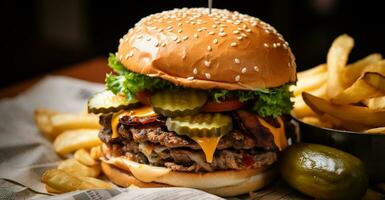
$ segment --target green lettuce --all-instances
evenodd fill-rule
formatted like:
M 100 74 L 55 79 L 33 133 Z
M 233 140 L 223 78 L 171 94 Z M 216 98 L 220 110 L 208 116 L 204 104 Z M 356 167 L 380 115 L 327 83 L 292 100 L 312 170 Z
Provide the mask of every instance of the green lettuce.
M 227 97 L 237 97 L 242 102 L 247 102 L 250 106 L 252 110 L 262 117 L 277 117 L 289 113 L 292 109 L 294 103 L 289 100 L 293 95 L 289 88 L 289 83 L 280 87 L 267 89 L 259 89 L 251 91 L 241 90 L 228 90 L 218 89 L 208 90 L 210 97 L 216 101 L 219 102 Z M 126 69 L 119 61 L 114 54 L 110 54 L 108 61 L 108 65 L 112 68 L 115 73 L 109 73 L 106 77 L 106 88 L 116 94 L 121 93 L 126 95 L 130 99 L 134 97 L 137 92 L 144 90 L 149 90 L 151 91 L 163 89 L 181 89 L 181 86 L 177 86 L 170 82 L 157 77 L 151 77 L 133 72 Z

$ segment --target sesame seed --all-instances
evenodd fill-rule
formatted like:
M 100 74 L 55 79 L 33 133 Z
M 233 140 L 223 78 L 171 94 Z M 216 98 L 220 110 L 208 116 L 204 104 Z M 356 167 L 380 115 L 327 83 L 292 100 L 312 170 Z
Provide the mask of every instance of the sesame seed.
M 177 44 L 181 42 L 181 41 L 182 40 L 178 39 L 175 41 Z
M 244 38 L 242 36 L 238 36 L 237 38 L 238 40 L 242 40 Z
M 206 60 L 205 59 L 204 64 L 207 68 L 208 67 L 210 66 L 211 62 Z
M 241 73 L 243 74 L 247 72 L 247 68 L 245 66 L 243 69 L 242 67 Z
M 140 35 L 136 38 L 138 39 L 142 39 L 143 37 L 143 35 Z
M 213 29 L 217 28 L 217 26 L 215 23 L 213 26 L 212 24 L 212 28 L 215 28 Z
M 251 29 L 246 29 L 245 31 L 249 33 L 252 32 Z
M 235 81 L 239 82 L 240 80 L 240 76 L 238 75 L 235 76 Z
M 154 44 L 155 47 L 158 47 L 159 46 L 159 42 L 157 40 Z
M 276 43 L 277 47 L 280 47 L 281 45 L 281 43 Z
M 241 33 L 241 36 L 245 38 L 247 38 L 247 35 L 245 33 Z
M 193 74 L 195 74 L 195 76 L 198 72 L 197 68 L 194 68 L 193 70 Z
M 146 41 L 151 41 L 151 39 L 152 38 L 148 37 L 147 36 Z
M 177 26 L 181 26 L 182 24 L 180 21 L 177 25 Z
M 236 42 L 232 42 L 231 45 L 232 47 L 236 47 L 237 45 L 237 43 Z
M 266 47 L 268 47 L 270 46 L 266 43 L 264 43 L 265 48 Z
M 273 47 L 276 48 L 277 47 L 276 43 L 273 43 Z
M 173 41 L 177 41 L 178 39 L 178 37 L 176 35 L 173 39 Z
M 189 77 L 186 78 L 186 79 L 191 81 L 192 80 L 195 78 L 191 76 Z
M 134 54 L 133 50 L 132 52 L 131 50 L 127 55 L 130 57 L 132 57 Z
M 242 26 L 245 30 L 247 27 L 247 25 L 245 24 Z
M 207 33 L 210 35 L 214 35 L 216 33 L 212 31 L 211 31 Z
M 214 39 L 213 42 L 215 44 L 219 43 L 218 42 L 218 39 Z
M 198 32 L 202 32 L 204 30 L 200 28 L 197 29 Z
M 122 43 L 123 41 L 122 37 L 119 41 L 119 43 Z
M 252 26 L 256 27 L 258 25 L 256 24 L 258 23 L 254 22 L 253 21 Z
M 221 32 L 220 31 L 219 36 L 223 37 L 227 35 L 225 32 Z
M 211 77 L 210 73 L 205 73 L 205 77 L 208 79 L 212 78 Z
M 267 29 L 265 29 L 266 34 L 267 33 L 269 33 L 271 32 Z
M 208 51 L 212 51 L 212 47 L 209 45 L 207 48 Z
M 167 44 L 163 42 L 161 45 L 163 47 L 167 46 L 165 45 Z
M 182 31 L 182 29 L 178 29 L 178 31 L 176 32 L 181 33 Z
M 234 34 L 238 34 L 239 32 L 239 30 L 234 30 L 233 32 Z
M 223 32 L 224 30 L 224 28 L 220 28 L 220 32 Z
M 236 64 L 240 64 L 240 60 L 237 58 L 235 58 L 234 61 Z
M 183 39 L 183 40 L 187 40 L 189 37 L 188 36 L 184 36 Z
M 194 35 L 195 38 L 199 38 L 199 36 L 196 32 Z
M 259 67 L 258 66 L 254 66 L 253 69 L 257 72 L 259 72 Z

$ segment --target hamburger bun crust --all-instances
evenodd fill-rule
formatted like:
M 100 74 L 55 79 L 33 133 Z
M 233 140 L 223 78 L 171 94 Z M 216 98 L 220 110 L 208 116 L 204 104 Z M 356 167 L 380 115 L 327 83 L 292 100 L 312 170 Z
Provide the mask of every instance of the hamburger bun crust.
M 200 89 L 210 89 L 217 88 L 231 90 L 253 90 L 261 88 L 270 88 L 296 81 L 296 68 L 295 59 L 287 43 L 283 38 L 273 27 L 257 18 L 221 9 L 213 9 L 212 14 L 208 14 L 208 9 L 200 8 L 176 9 L 152 15 L 144 18 L 121 39 L 118 51 L 116 55 L 119 60 L 128 70 L 153 77 L 159 77 L 181 86 Z
M 139 187 L 171 187 L 169 186 L 186 187 L 200 189 L 219 196 L 234 196 L 254 191 L 259 189 L 272 182 L 276 176 L 274 169 L 269 169 L 265 168 L 248 170 L 236 170 L 222 171 L 203 173 L 171 172 L 149 183 L 140 181 L 128 171 L 117 168 L 114 164 L 106 163 L 106 160 L 102 160 L 102 169 L 104 173 L 111 181 L 120 186 L 127 187 L 133 184 Z M 148 171 L 149 168 L 142 168 Z

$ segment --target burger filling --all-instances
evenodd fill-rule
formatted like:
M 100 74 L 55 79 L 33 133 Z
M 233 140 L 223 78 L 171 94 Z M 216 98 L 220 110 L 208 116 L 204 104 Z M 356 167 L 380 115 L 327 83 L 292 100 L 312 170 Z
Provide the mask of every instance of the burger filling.
M 135 73 L 128 70 L 111 54 L 108 63 L 115 73 L 107 75 L 106 82 L 108 94 L 106 99 L 93 99 L 97 103 L 104 103 L 118 98 L 118 102 L 112 102 L 110 107 L 106 106 L 90 107 L 97 113 L 103 113 L 100 117 L 100 123 L 103 127 L 99 135 L 100 139 L 108 146 L 114 156 L 122 156 L 139 163 L 165 167 L 169 168 L 174 171 L 195 172 L 208 172 L 220 170 L 238 170 L 268 166 L 275 162 L 277 157 L 277 151 L 287 146 L 283 116 L 289 113 L 292 108 L 293 104 L 290 100 L 292 94 L 289 90 L 289 85 L 269 89 L 243 90 L 236 90 L 232 91 L 220 89 L 202 90 L 195 90 L 175 85 L 165 80 L 158 78 Z
M 187 136 L 182 136 L 167 130 L 164 117 L 158 116 L 155 121 L 146 124 L 138 123 L 134 123 L 126 118 L 121 118 L 118 127 L 118 137 L 112 139 L 112 131 L 111 122 L 112 114 L 105 114 L 100 116 L 100 122 L 103 127 L 99 135 L 100 139 L 113 151 L 113 155 L 120 156 L 125 156 L 129 159 L 140 163 L 166 167 L 176 171 L 192 171 L 197 172 L 199 171 L 236 170 L 252 168 L 258 168 L 270 165 L 277 159 L 276 148 L 272 134 L 268 130 L 262 126 L 254 130 L 246 130 L 239 115 L 247 111 L 241 111 L 232 113 L 234 120 L 238 121 L 237 128 L 224 136 L 220 139 L 215 151 L 214 158 L 210 164 L 205 159 L 205 155 L 200 146 L 193 140 Z M 146 121 L 146 117 L 140 117 L 142 121 Z

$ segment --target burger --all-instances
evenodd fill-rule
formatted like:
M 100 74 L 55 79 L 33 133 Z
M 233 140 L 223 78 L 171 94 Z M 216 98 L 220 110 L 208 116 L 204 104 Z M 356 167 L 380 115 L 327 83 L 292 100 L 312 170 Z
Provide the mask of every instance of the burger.
M 121 38 L 118 50 L 115 54 L 110 54 L 108 62 L 113 72 L 106 75 L 106 90 L 91 97 L 88 103 L 89 112 L 100 114 L 100 123 L 102 127 L 99 136 L 103 143 L 102 169 L 107 177 L 118 185 L 126 187 L 132 184 L 142 187 L 167 187 L 171 186 L 195 188 L 222 196 L 234 196 L 259 189 L 272 181 L 275 177 L 274 164 L 280 151 L 288 145 L 286 115 L 291 111 L 293 104 L 290 100 L 292 94 L 288 87 L 296 81 L 296 68 L 295 59 L 286 41 L 273 27 L 257 18 L 231 11 L 215 9 L 210 13 L 208 9 L 200 8 L 183 8 L 154 14 L 142 19 Z

